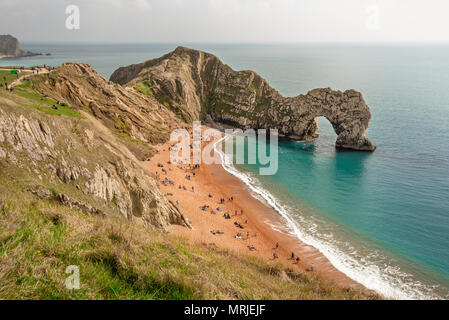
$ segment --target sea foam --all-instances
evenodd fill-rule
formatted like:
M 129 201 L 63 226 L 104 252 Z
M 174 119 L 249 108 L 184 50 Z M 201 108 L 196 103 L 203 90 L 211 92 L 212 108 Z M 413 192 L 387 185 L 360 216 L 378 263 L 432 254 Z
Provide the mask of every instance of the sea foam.
M 425 284 L 406 272 L 401 271 L 400 267 L 391 264 L 386 257 L 376 250 L 371 251 L 369 255 L 362 254 L 350 243 L 337 240 L 330 232 L 320 233 L 318 225 L 303 216 L 293 217 L 289 212 L 293 209 L 281 204 L 279 200 L 263 187 L 257 177 L 249 173 L 245 173 L 235 168 L 232 158 L 216 146 L 230 137 L 230 135 L 226 135 L 214 143 L 214 152 L 218 153 L 221 159 L 221 164 L 224 170 L 236 177 L 246 184 L 256 197 L 262 199 L 284 219 L 286 228 L 302 242 L 315 248 L 328 259 L 335 268 L 355 281 L 387 298 L 404 300 L 419 299 L 446 299 L 435 292 L 438 286 Z M 278 230 L 280 226 L 271 226 Z

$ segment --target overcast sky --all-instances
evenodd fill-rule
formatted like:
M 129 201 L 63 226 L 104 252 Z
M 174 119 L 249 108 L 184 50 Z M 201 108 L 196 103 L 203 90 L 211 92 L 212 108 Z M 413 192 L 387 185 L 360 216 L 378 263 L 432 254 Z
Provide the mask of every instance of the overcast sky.
M 449 0 L 0 0 L 0 34 L 11 34 L 24 41 L 149 42 L 346 42 L 449 42 Z M 72 4 L 80 8 L 80 30 L 70 30 L 66 29 L 66 7 Z

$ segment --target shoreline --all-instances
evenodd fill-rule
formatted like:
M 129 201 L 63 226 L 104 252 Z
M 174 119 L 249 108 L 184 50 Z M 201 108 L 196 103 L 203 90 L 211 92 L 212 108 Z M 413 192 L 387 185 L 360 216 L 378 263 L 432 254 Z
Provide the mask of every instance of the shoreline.
M 340 287 L 350 287 L 355 289 L 372 291 L 350 278 L 338 269 L 315 247 L 305 244 L 295 236 L 289 233 L 284 219 L 274 208 L 254 197 L 253 193 L 243 181 L 225 170 L 221 164 L 202 165 L 197 169 L 190 169 L 188 165 L 169 164 L 170 157 L 169 150 L 175 142 L 168 142 L 157 147 L 158 153 L 145 163 L 145 167 L 156 176 L 159 188 L 184 215 L 192 225 L 192 229 L 174 225 L 169 227 L 168 232 L 192 242 L 214 244 L 218 247 L 261 258 L 269 263 L 280 264 L 295 271 L 311 273 L 311 265 L 315 275 L 334 283 Z M 290 258 L 292 252 L 301 259 L 298 263 Z M 162 182 L 166 178 L 173 182 L 165 186 Z M 239 222 L 245 229 L 237 228 L 233 222 Z M 219 230 L 225 234 L 211 234 L 211 232 Z M 229 213 L 230 219 L 223 218 L 223 213 Z M 243 236 L 238 239 L 234 236 L 239 232 Z M 206 210 L 202 211 L 201 206 L 210 206 Z M 278 259 L 273 259 L 273 253 L 277 253 Z M 220 203 L 221 197 L 226 200 L 224 204 Z M 250 250 L 248 246 L 254 246 L 256 250 Z M 275 249 L 276 242 L 280 248 Z M 249 231 L 249 238 L 245 237 Z M 233 196 L 233 201 L 228 200 Z M 185 179 L 189 175 L 191 179 Z

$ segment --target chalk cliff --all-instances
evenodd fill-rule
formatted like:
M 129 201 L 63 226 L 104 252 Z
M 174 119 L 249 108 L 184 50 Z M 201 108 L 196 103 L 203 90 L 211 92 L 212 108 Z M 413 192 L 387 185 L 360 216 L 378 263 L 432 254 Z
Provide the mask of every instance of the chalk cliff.
M 372 115 L 361 94 L 355 90 L 337 91 L 329 88 L 315 89 L 295 97 L 284 97 L 254 71 L 236 71 L 224 64 L 215 55 L 183 47 L 179 47 L 172 52 L 159 58 L 139 64 L 119 68 L 111 75 L 111 81 L 137 89 L 146 94 L 152 96 L 187 122 L 198 119 L 220 124 L 224 124 L 243 129 L 252 128 L 271 128 L 279 130 L 279 134 L 292 139 L 305 140 L 316 137 L 317 118 L 321 116 L 326 117 L 332 125 L 337 135 L 336 147 L 364 151 L 374 151 L 375 147 L 365 136 Z

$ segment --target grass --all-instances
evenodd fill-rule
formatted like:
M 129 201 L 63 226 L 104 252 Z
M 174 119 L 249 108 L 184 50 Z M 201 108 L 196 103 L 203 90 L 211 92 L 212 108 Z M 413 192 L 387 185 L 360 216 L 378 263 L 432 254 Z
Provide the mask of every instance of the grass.
M 254 84 L 255 83 L 251 83 L 248 89 L 251 93 L 256 93 L 256 88 Z
M 271 265 L 254 257 L 244 256 L 206 244 L 190 244 L 181 239 L 150 228 L 136 225 L 125 220 L 90 216 L 71 210 L 56 203 L 38 200 L 25 191 L 24 182 L 9 183 L 0 177 L 0 299 L 217 299 L 343 299 L 378 298 L 352 289 L 343 289 L 306 273 L 296 273 L 284 269 L 279 265 Z M 80 290 L 70 290 L 65 287 L 66 268 L 71 265 L 79 266 L 80 273 Z
M 142 81 L 144 82 L 137 83 L 134 87 L 135 89 L 144 94 L 148 96 L 153 96 L 153 91 L 148 82 L 149 81 Z
M 33 108 L 50 115 L 59 116 L 63 115 L 79 119 L 84 117 L 77 111 L 72 109 L 67 105 L 63 103 L 59 103 L 56 101 L 48 97 L 45 97 L 41 94 L 33 90 L 28 80 L 24 80 L 23 84 L 19 85 L 14 88 L 13 94 L 19 96 L 28 100 L 27 103 L 20 103 L 21 105 L 26 106 Z M 52 108 L 53 105 L 57 107 L 57 109 Z
M 17 76 L 15 74 L 11 74 L 10 71 L 11 70 L 0 70 L 0 83 L 4 85 L 5 81 L 5 77 L 6 77 L 6 81 L 8 84 L 8 85 L 12 82 L 17 79 Z M 26 72 L 26 71 L 19 74 L 19 77 L 24 74 L 30 72 Z

